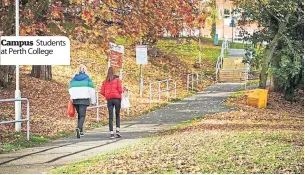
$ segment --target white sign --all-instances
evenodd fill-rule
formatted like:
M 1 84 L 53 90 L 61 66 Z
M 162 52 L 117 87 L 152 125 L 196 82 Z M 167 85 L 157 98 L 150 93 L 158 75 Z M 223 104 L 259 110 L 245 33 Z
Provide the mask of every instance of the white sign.
M 70 42 L 67 37 L 59 36 L 18 36 L 20 37 L 12 36 L 0 36 L 0 65 L 70 65 Z
M 117 52 L 124 54 L 124 46 L 120 45 L 116 45 L 115 43 L 110 42 L 110 49 Z
M 147 45 L 137 45 L 136 48 L 136 64 L 148 64 L 148 60 L 147 49 Z

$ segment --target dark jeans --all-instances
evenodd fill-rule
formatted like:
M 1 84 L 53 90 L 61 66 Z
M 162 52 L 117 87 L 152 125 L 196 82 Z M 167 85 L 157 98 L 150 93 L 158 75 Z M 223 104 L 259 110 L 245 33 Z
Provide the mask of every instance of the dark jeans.
M 79 104 L 74 104 L 74 106 L 78 114 L 78 127 L 82 133 L 83 131 L 83 126 L 85 119 L 86 114 L 86 110 L 88 106 L 89 105 Z
M 113 110 L 115 106 L 116 123 L 116 127 L 119 128 L 120 128 L 120 115 L 121 103 L 121 99 L 109 99 L 107 102 L 107 106 L 109 114 L 109 130 L 112 131 L 113 131 Z

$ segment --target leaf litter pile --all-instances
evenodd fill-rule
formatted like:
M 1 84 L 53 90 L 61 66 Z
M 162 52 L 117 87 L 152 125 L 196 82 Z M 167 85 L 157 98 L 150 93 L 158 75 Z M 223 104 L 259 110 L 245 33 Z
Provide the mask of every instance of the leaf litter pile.
M 246 100 L 247 94 L 251 91 L 243 91 L 241 95 L 227 99 L 227 103 L 240 109 L 236 111 L 207 115 L 202 119 L 194 120 L 186 126 L 159 133 L 154 137 L 148 140 L 145 140 L 140 143 L 124 149 L 104 155 L 97 156 L 86 161 L 74 164 L 54 170 L 52 173 L 80 173 L 84 174 L 89 173 L 97 174 L 104 173 L 142 173 L 181 173 L 185 174 L 200 173 L 232 173 L 236 174 L 247 173 L 289 174 L 293 173 L 304 174 L 304 111 L 303 101 L 292 103 L 286 101 L 277 93 L 269 93 L 268 105 L 267 109 L 259 109 L 246 105 Z
M 97 89 L 99 89 L 106 75 L 107 69 L 107 61 L 104 55 L 95 48 L 94 45 L 84 46 L 78 43 L 73 43 L 71 53 L 71 66 L 52 66 L 53 81 L 45 81 L 28 76 L 32 67 L 21 67 L 21 71 L 20 78 L 22 97 L 28 98 L 30 102 L 31 128 L 31 135 L 49 138 L 54 138 L 74 132 L 76 125 L 76 118 L 67 118 L 66 111 L 69 98 L 68 89 L 69 82 L 73 76 L 77 71 L 78 65 L 82 63 L 86 65 L 88 69 L 89 75 L 92 79 Z M 154 107 L 166 102 L 166 93 L 162 94 L 161 100 L 161 104 L 155 103 L 150 106 L 148 102 L 149 100 L 149 82 L 157 81 L 172 78 L 177 81 L 177 98 L 182 98 L 187 95 L 186 88 L 186 74 L 192 71 L 189 67 L 191 67 L 189 62 L 195 62 L 195 60 L 191 61 L 194 58 L 184 58 L 188 63 L 177 57 L 162 54 L 155 58 L 151 57 L 148 65 L 145 65 L 143 73 L 144 79 L 144 91 L 143 98 L 139 98 L 139 81 L 140 69 L 136 62 L 134 50 L 133 46 L 127 46 L 124 58 L 124 64 L 123 85 L 128 87 L 130 91 L 130 97 L 131 105 L 129 116 L 126 110 L 122 110 L 121 115 L 123 120 L 132 116 L 136 117 L 150 110 Z M 22 124 L 22 130 L 21 134 L 14 133 L 15 124 L 10 124 L 0 125 L 0 153 L 2 147 L 6 144 L 12 143 L 16 141 L 25 141 L 26 122 Z M 96 110 L 88 110 L 85 125 L 85 130 L 105 124 L 108 120 L 107 111 L 105 108 L 101 108 L 99 113 L 100 115 L 100 121 L 96 122 Z M 14 103 L 0 103 L 0 121 L 14 120 Z M 0 89 L 0 98 L 2 99 L 14 97 L 14 85 L 8 89 Z M 212 83 L 211 77 L 207 77 L 201 85 L 200 89 Z M 23 118 L 25 118 L 26 110 L 26 106 L 23 102 L 22 109 Z M 103 105 L 106 101 L 100 96 L 99 103 Z M 196 71 L 205 71 L 212 67 L 205 67 Z M 215 47 L 215 52 L 219 52 L 219 47 Z M 170 98 L 174 98 L 172 90 Z M 156 95 L 153 100 L 157 100 Z M 164 88 L 166 84 L 161 86 Z M 174 86 L 171 83 L 170 87 Z

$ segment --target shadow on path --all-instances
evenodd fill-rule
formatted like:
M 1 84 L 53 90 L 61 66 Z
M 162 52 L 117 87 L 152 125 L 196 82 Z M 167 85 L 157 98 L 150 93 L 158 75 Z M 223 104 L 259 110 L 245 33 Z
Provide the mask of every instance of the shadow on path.
M 77 139 L 74 137 L 63 138 L 59 140 L 44 144 L 39 147 L 29 148 L 5 154 L 0 154 L 0 173 L 11 174 L 44 173 L 55 167 L 74 162 L 83 160 L 89 157 L 108 152 L 122 147 L 137 142 L 139 138 L 147 137 L 161 130 L 170 128 L 172 126 L 181 122 L 190 120 L 196 117 L 208 114 L 234 110 L 234 108 L 230 108 L 222 105 L 227 96 L 243 87 L 243 85 L 227 85 L 217 84 L 207 88 L 205 91 L 171 104 L 163 108 L 142 116 L 139 118 L 122 121 L 121 127 L 123 138 L 111 140 L 109 137 L 108 126 L 105 126 L 86 132 L 84 137 Z

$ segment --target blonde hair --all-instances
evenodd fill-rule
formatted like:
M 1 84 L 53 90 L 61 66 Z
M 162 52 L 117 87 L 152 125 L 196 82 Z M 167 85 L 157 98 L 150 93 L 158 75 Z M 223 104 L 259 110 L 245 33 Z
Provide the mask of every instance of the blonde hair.
M 79 72 L 86 73 L 87 73 L 87 69 L 85 65 L 81 64 L 79 67 Z

